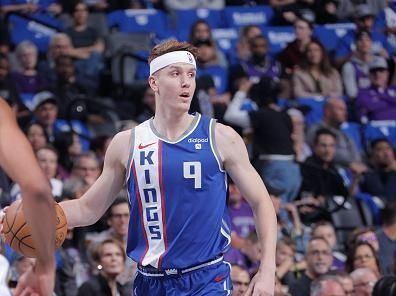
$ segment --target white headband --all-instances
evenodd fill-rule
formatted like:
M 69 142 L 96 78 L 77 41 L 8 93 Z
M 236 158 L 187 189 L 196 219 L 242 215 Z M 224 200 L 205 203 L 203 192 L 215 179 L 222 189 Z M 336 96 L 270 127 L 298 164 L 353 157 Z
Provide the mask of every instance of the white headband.
M 160 56 L 152 60 L 150 64 L 150 75 L 151 75 L 157 71 L 171 64 L 178 63 L 185 63 L 193 65 L 196 70 L 196 62 L 194 56 L 188 51 L 173 51 Z

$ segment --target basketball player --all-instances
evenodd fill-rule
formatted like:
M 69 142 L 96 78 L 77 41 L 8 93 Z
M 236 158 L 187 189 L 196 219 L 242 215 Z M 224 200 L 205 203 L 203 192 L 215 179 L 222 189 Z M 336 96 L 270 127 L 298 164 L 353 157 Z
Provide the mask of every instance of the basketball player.
M 124 184 L 127 186 L 131 211 L 127 247 L 127 254 L 138 263 L 138 273 L 134 283 L 134 295 L 231 295 L 230 265 L 223 261 L 222 253 L 226 251 L 230 243 L 230 227 L 226 204 L 227 172 L 252 206 L 256 219 L 257 229 L 261 244 L 261 264 L 258 272 L 252 280 L 247 295 L 273 295 L 274 290 L 276 229 L 276 220 L 274 210 L 264 184 L 249 162 L 244 143 L 234 130 L 201 115 L 188 113 L 191 101 L 196 85 L 196 49 L 189 44 L 172 40 L 154 47 L 149 58 L 150 69 L 149 84 L 155 94 L 156 109 L 154 117 L 131 130 L 119 133 L 113 139 L 107 151 L 102 175 L 79 200 L 67 201 L 62 204 L 70 227 L 90 225 L 102 216 Z
M 54 251 L 55 249 L 55 232 L 56 218 L 55 214 L 54 201 L 48 181 L 38 164 L 33 152 L 30 144 L 18 127 L 14 113 L 4 100 L 0 97 L 0 165 L 11 179 L 20 185 L 23 201 L 23 208 L 25 217 L 27 222 L 30 226 L 36 250 L 37 258 L 34 269 L 29 271 L 22 276 L 18 282 L 14 296 L 27 295 L 32 295 L 47 296 L 52 295 L 54 287 L 55 263 Z

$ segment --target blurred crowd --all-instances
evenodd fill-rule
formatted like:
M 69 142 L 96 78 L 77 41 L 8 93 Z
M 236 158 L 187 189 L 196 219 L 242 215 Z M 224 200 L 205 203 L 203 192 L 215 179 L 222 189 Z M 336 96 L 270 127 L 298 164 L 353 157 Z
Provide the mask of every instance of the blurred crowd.
M 252 162 L 266 185 L 278 217 L 278 238 L 276 254 L 276 296 L 337 295 L 396 295 L 396 70 L 396 0 L 267 0 L 255 1 L 233 0 L 94 0 L 74 1 L 52 0 L 0 0 L 0 96 L 11 105 L 50 183 L 56 201 L 80 198 L 100 175 L 106 149 L 115 133 L 135 126 L 153 116 L 155 108 L 154 92 L 147 85 L 148 69 L 146 59 L 153 45 L 170 38 L 188 41 L 199 49 L 196 90 L 190 112 L 199 112 L 232 126 L 243 136 Z M 57 252 L 56 295 L 131 295 L 136 265 L 125 254 L 129 215 L 129 204 L 126 192 L 121 192 L 105 215 L 93 226 L 68 230 L 66 241 Z M 232 266 L 233 295 L 243 295 L 259 265 L 260 251 L 252 211 L 231 180 L 229 186 L 229 207 L 232 229 L 231 249 L 224 256 Z M 34 261 L 13 252 L 9 246 L 0 242 L 0 295 L 10 296 L 20 276 Z M 0 170 L 0 209 L 20 198 L 20 188 Z M 227 20 L 228 11 L 233 18 Z

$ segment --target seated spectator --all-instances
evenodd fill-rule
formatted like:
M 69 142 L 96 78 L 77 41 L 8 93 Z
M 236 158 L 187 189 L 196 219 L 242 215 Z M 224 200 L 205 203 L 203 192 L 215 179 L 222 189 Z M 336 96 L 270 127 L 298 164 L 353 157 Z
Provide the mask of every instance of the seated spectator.
M 361 242 L 368 242 L 374 249 L 377 253 L 379 250 L 379 244 L 378 239 L 376 233 L 374 229 L 370 227 L 360 227 L 352 231 L 348 240 L 347 245 L 347 249 L 349 249 L 353 247 L 356 243 Z
M 319 41 L 311 40 L 311 42 L 307 45 L 305 54 L 301 62 L 300 68 L 295 71 L 292 78 L 293 94 L 296 98 L 303 97 L 324 97 L 332 95 L 342 96 L 343 90 L 341 79 L 339 74 L 336 69 L 332 67 L 325 49 Z
M 291 136 L 293 128 L 290 116 L 287 113 L 280 110 L 276 103 L 279 90 L 278 85 L 271 79 L 267 77 L 262 77 L 259 83 L 253 85 L 249 80 L 244 79 L 240 86 L 239 91 L 235 93 L 234 98 L 228 106 L 224 118 L 228 122 L 236 125 L 245 129 L 253 129 L 255 137 L 254 152 L 256 158 L 254 161 L 263 179 L 269 184 L 284 191 L 281 197 L 282 202 L 286 203 L 291 201 L 295 198 L 299 188 L 301 180 L 298 166 L 295 162 L 293 143 Z M 259 106 L 258 110 L 245 111 L 242 107 L 248 97 Z
M 345 197 L 349 197 L 349 191 L 353 191 L 353 187 L 349 190 L 345 184 L 342 176 L 339 172 L 339 167 L 334 163 L 334 159 L 336 147 L 336 135 L 328 129 L 319 129 L 315 135 L 313 150 L 313 155 L 306 160 L 301 166 L 301 172 L 303 177 L 303 181 L 300 189 L 301 195 L 301 200 L 295 202 L 300 207 L 299 210 L 302 215 L 302 220 L 306 222 L 313 222 L 318 219 L 322 220 L 324 218 L 328 220 L 329 218 L 324 206 L 326 203 L 326 198 L 331 196 L 338 195 Z
M 231 268 L 231 279 L 233 287 L 233 291 L 231 295 L 234 296 L 244 296 L 246 292 L 248 289 L 250 282 L 250 276 L 247 270 L 246 270 L 242 267 L 238 265 L 232 265 Z
M 43 90 L 47 88 L 47 82 L 45 79 L 36 69 L 38 58 L 38 50 L 36 46 L 32 42 L 28 41 L 23 41 L 18 44 L 15 50 L 16 55 L 17 59 L 20 69 L 17 71 L 11 73 L 11 79 L 15 82 L 17 90 L 19 94 L 24 93 L 29 93 L 33 94 Z
M 311 282 L 310 291 L 310 296 L 335 296 L 333 295 L 342 296 L 346 296 L 345 292 L 337 276 L 329 275 L 323 275 Z
M 99 165 L 99 162 L 94 153 L 90 152 L 75 154 L 73 160 L 73 165 L 70 177 L 65 181 L 64 186 L 66 190 L 70 188 L 73 182 L 73 179 L 80 179 L 84 181 L 88 185 L 92 185 L 100 175 L 101 169 Z
M 362 192 L 370 193 L 371 195 L 380 197 L 387 201 L 396 200 L 396 158 L 391 144 L 387 138 L 381 138 L 371 142 L 370 147 L 370 161 L 373 169 L 363 174 L 360 185 Z
M 250 45 L 250 41 L 256 37 L 262 35 L 262 31 L 260 27 L 255 25 L 248 25 L 246 26 L 245 26 L 240 29 L 239 38 L 236 46 L 237 56 L 237 61 L 234 62 L 237 62 L 244 61 L 248 60 L 251 56 Z
M 198 64 L 198 67 L 203 68 L 207 68 L 205 67 L 216 65 L 222 67 L 226 67 L 227 65 L 222 64 L 222 62 L 219 55 L 215 44 L 213 40 L 209 39 L 206 39 L 202 40 L 195 40 L 193 44 L 195 46 L 198 48 L 198 56 L 197 60 Z
M 376 57 L 371 62 L 369 67 L 370 69 L 370 78 L 371 84 L 369 88 L 359 90 L 356 101 L 359 120 L 394 120 L 396 117 L 396 90 L 395 86 L 388 86 L 389 72 L 388 66 L 386 60 L 381 57 Z
M 51 143 L 55 141 L 55 137 L 57 132 L 55 128 L 55 122 L 58 117 L 58 105 L 57 98 L 51 93 L 47 91 L 43 91 L 36 94 L 33 98 L 33 107 L 34 117 L 35 121 L 42 125 L 45 129 L 45 131 L 48 136 L 49 142 Z
M 377 275 L 369 268 L 358 268 L 351 272 L 351 276 L 354 284 L 355 294 L 357 296 L 372 296 L 373 287 L 374 287 L 378 279 L 378 275 Z
M 294 22 L 295 38 L 292 42 L 288 43 L 284 50 L 279 54 L 278 59 L 280 61 L 287 78 L 298 68 L 300 64 L 302 59 L 304 58 L 307 47 L 311 41 L 317 39 L 311 35 L 313 35 L 313 23 L 303 18 L 299 18 Z
M 307 157 L 309 157 L 312 153 L 311 149 L 304 139 L 306 139 L 305 134 L 305 129 L 304 116 L 300 110 L 292 108 L 287 110 L 288 115 L 291 117 L 293 126 L 293 132 L 291 136 L 294 144 L 294 149 L 297 162 L 301 162 L 305 161 Z
M 352 278 L 349 273 L 348 273 L 344 271 L 332 270 L 327 273 L 327 274 L 336 276 L 341 284 L 345 292 L 345 296 L 355 296 L 355 293 L 354 286 Z
M 210 41 L 213 45 L 213 46 L 216 50 L 216 56 L 218 60 L 218 64 L 221 66 L 226 67 L 228 66 L 228 61 L 227 61 L 225 56 L 216 46 L 215 40 L 213 38 L 210 26 L 206 21 L 201 19 L 201 20 L 196 21 L 191 27 L 190 31 L 189 42 L 192 44 L 200 43 L 200 41 L 205 41 L 210 40 Z
M 345 63 L 342 68 L 342 77 L 345 89 L 345 93 L 350 100 L 355 100 L 359 89 L 367 88 L 370 86 L 369 71 L 369 65 L 374 57 L 373 52 L 373 44 L 372 40 L 371 33 L 367 31 L 358 31 L 355 35 L 356 50 L 352 56 L 350 60 Z
M 275 80 L 279 80 L 280 75 L 281 71 L 280 64 L 271 58 L 268 54 L 268 41 L 262 34 L 251 39 L 249 43 L 251 56 L 245 61 L 241 61 L 239 65 L 244 71 L 252 82 L 258 82 L 261 77 L 268 77 Z M 230 75 L 233 76 L 233 71 L 240 71 L 239 69 L 235 69 L 238 65 L 233 67 L 230 71 Z
M 10 71 L 9 61 L 6 55 L 0 54 L 0 96 L 9 103 L 17 114 L 18 118 L 19 117 L 29 116 L 29 112 L 22 101 L 17 90 L 17 86 L 13 80 L 10 76 L 9 69 Z
M 298 266 L 295 261 L 295 257 L 296 247 L 295 243 L 291 240 L 287 238 L 284 238 L 277 241 L 275 262 L 276 264 L 276 275 L 277 277 L 283 285 L 287 286 L 297 279 L 299 270 L 298 271 Z
M 387 58 L 391 56 L 393 52 L 393 50 L 391 46 L 386 39 L 385 35 L 381 32 L 375 31 L 373 27 L 374 23 L 374 13 L 367 4 L 362 4 L 357 6 L 354 14 L 353 14 L 356 26 L 358 31 L 366 31 L 371 33 L 373 44 L 373 49 L 372 53 Z M 355 39 L 355 30 L 350 30 L 340 39 L 336 48 L 335 54 L 335 58 L 337 66 L 340 66 L 347 61 L 353 56 L 353 52 L 356 48 Z
M 305 272 L 296 280 L 289 286 L 290 288 L 289 292 L 293 296 L 305 296 L 310 295 L 310 288 L 312 281 L 318 278 L 329 270 L 332 260 L 331 249 L 326 240 L 322 238 L 312 237 L 309 242 L 307 248 L 305 256 L 307 266 Z
M 154 116 L 155 110 L 155 97 L 154 92 L 148 84 L 147 83 L 144 93 L 142 101 L 143 107 L 143 111 L 137 116 L 137 120 L 140 124 L 141 123 L 149 119 Z
M 100 164 L 100 167 L 103 167 L 105 153 L 111 141 L 112 137 L 113 136 L 105 135 L 98 135 L 97 137 L 93 138 L 90 142 L 90 150 L 94 152 Z
M 345 267 L 347 272 L 351 273 L 353 271 L 359 268 L 368 268 L 372 270 L 379 278 L 381 274 L 380 271 L 380 265 L 379 261 L 378 254 L 371 245 L 367 242 L 361 241 L 352 246 L 348 252 L 346 263 Z
M 331 97 L 326 100 L 323 109 L 323 119 L 318 123 L 311 126 L 308 130 L 307 134 L 308 144 L 313 145 L 315 135 L 318 130 L 324 128 L 328 129 L 336 135 L 336 147 L 334 159 L 334 164 L 347 167 L 354 173 L 359 175 L 367 170 L 367 166 L 362 163 L 362 159 L 354 141 L 345 133 L 341 129 L 341 125 L 347 121 L 347 107 L 343 99 L 339 97 Z
M 315 223 L 312 229 L 312 236 L 325 238 L 332 250 L 333 260 L 331 268 L 333 270 L 343 270 L 344 268 L 346 258 L 345 254 L 338 251 L 339 247 L 337 243 L 337 238 L 334 226 L 330 222 L 326 221 L 320 221 Z
M 57 134 L 56 138 L 53 144 L 55 148 L 59 151 L 59 174 L 62 180 L 65 180 L 70 177 L 71 172 L 73 167 L 73 163 L 74 159 L 78 158 L 82 153 L 82 146 L 79 137 L 73 132 L 62 132 Z
M 382 210 L 381 215 L 382 226 L 376 231 L 376 235 L 378 239 L 379 245 L 379 257 L 381 269 L 382 274 L 391 274 L 394 272 L 393 268 L 396 263 L 395 257 L 396 253 L 396 200 L 386 205 L 384 209 Z
M 110 295 L 129 296 L 132 288 L 126 284 L 122 284 L 117 281 L 117 276 L 123 271 L 125 267 L 124 263 L 126 259 L 126 256 L 124 248 L 122 244 L 115 240 L 109 239 L 100 243 L 95 250 L 94 254 L 94 258 L 97 264 L 99 273 L 83 284 L 78 290 L 77 296 L 101 296 Z
M 35 152 L 39 149 L 44 147 L 47 146 L 48 142 L 48 137 L 46 133 L 45 128 L 41 124 L 36 122 L 32 122 L 26 127 L 26 131 L 25 133 L 32 147 Z
M 308 18 L 312 19 L 312 21 L 316 18 L 313 12 L 314 6 L 314 1 L 304 1 L 292 0 L 288 1 L 276 0 L 270 0 L 269 4 L 273 7 L 275 14 L 272 20 L 272 24 L 276 26 L 292 25 L 298 18 L 299 16 L 304 15 Z
M 49 181 L 54 198 L 60 198 L 62 194 L 63 183 L 57 178 L 58 156 L 57 151 L 51 146 L 47 145 L 47 146 L 40 148 L 36 151 L 36 157 L 40 166 L 48 180 Z M 15 199 L 20 198 L 21 191 L 19 185 L 15 184 L 11 190 L 11 196 Z
M 71 57 L 65 56 L 59 56 L 55 61 L 56 80 L 56 84 L 54 83 L 52 90 L 53 92 L 59 100 L 60 106 L 59 114 L 58 118 L 66 119 L 70 116 L 69 112 L 70 106 L 74 99 L 87 96 L 88 92 L 86 88 L 82 85 L 81 85 L 77 79 L 75 66 Z

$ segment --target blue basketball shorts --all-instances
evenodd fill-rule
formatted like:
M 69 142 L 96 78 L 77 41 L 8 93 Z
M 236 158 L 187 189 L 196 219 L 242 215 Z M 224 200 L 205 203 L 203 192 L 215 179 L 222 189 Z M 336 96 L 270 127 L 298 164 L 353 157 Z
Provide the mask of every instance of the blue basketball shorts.
M 160 275 L 147 273 L 139 269 L 134 282 L 133 291 L 133 296 L 217 296 L 222 296 L 231 295 L 232 289 L 232 284 L 230 276 L 231 268 L 230 264 L 222 260 L 218 263 L 200 268 L 192 271 L 174 274 L 164 274 Z

